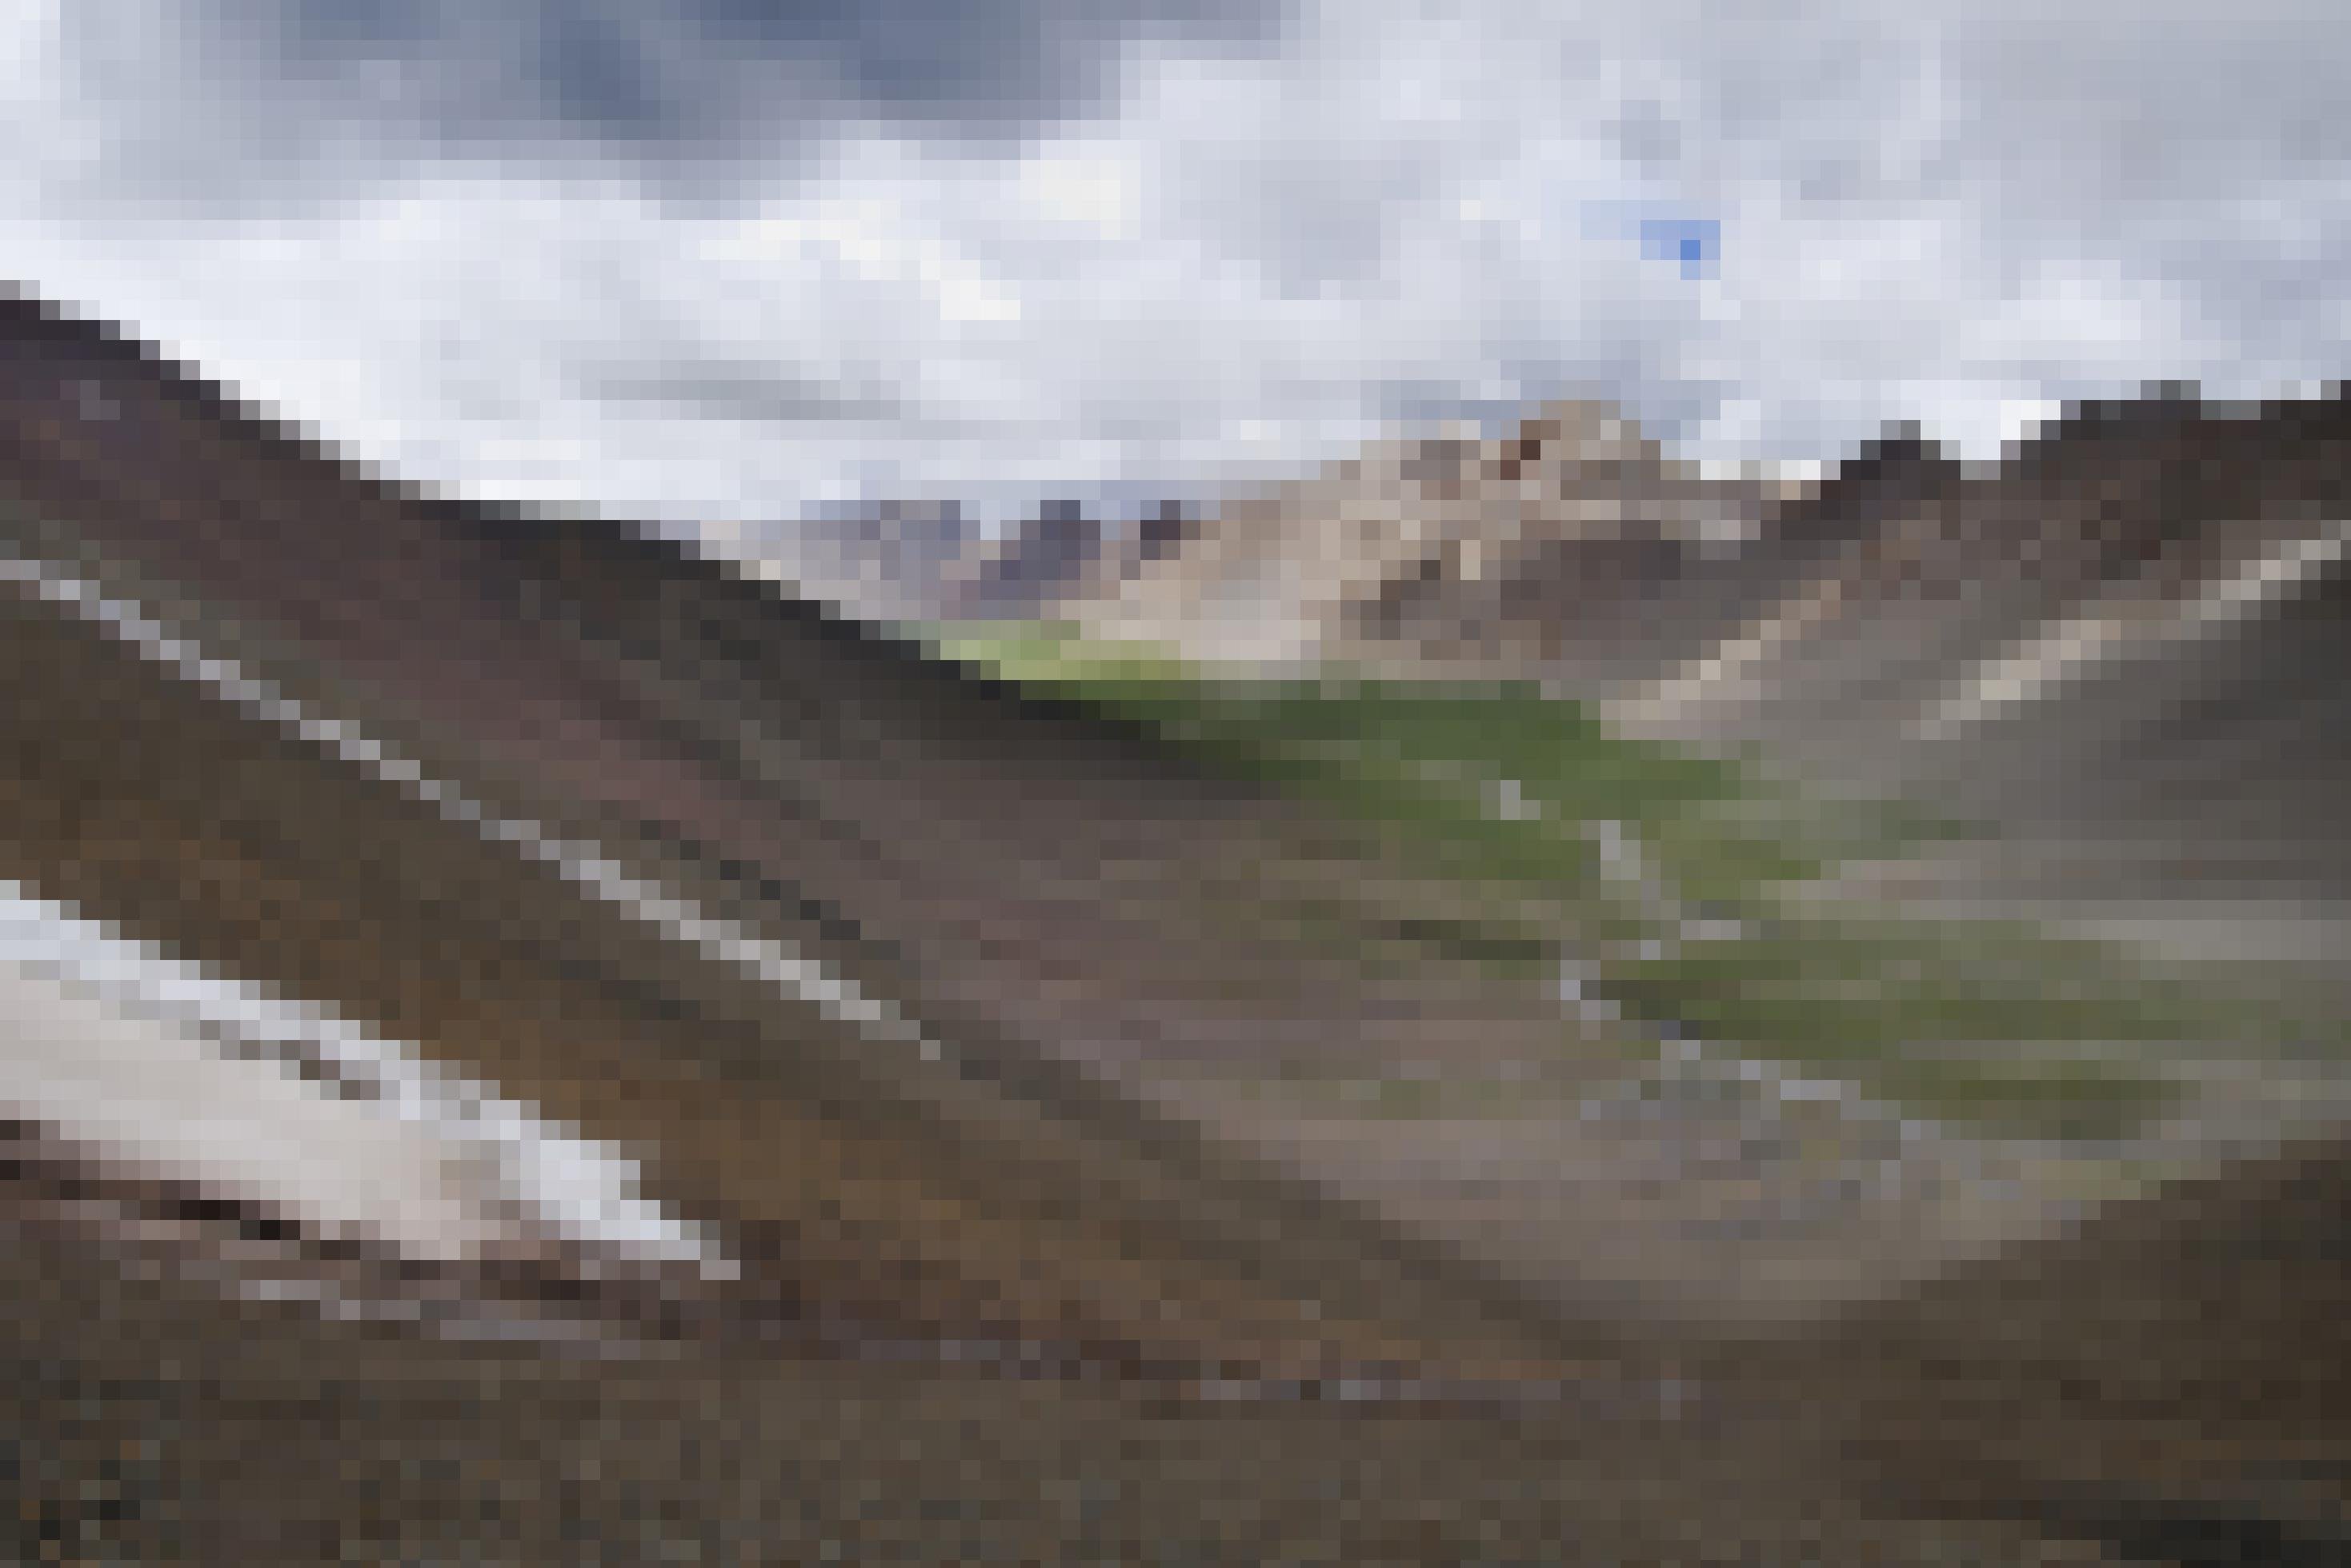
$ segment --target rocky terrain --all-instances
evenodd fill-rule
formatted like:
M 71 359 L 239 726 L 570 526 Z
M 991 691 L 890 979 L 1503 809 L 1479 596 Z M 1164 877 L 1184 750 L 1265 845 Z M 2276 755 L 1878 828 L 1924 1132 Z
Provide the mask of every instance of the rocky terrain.
M 1734 544 L 1750 532 L 1778 487 L 1766 480 L 1710 478 L 1695 465 L 1668 460 L 1625 420 L 1600 404 L 1554 404 L 1497 441 L 1461 437 L 1384 442 L 1313 477 L 1235 499 L 1199 524 L 1182 545 L 1123 575 L 1104 591 L 1064 607 L 1085 624 L 1115 635 L 1177 639 L 1203 658 L 1273 666 L 1352 650 L 1364 639 L 1407 642 L 1424 656 L 1442 659 L 1470 651 L 1513 656 L 1556 644 L 1549 628 L 1577 620 L 1581 612 L 1615 613 L 1642 582 L 1670 573 L 1670 562 Z
M 0 313 L 2 877 L 8 880 L 8 1464 L 26 1559 L 1553 1562 L 2333 1561 L 2346 1532 L 2340 1147 L 2251 1089 L 2194 1092 L 2241 1118 L 2231 1160 L 2161 1157 L 2174 1116 L 2117 1155 L 2115 1133 L 1993 1131 L 1898 1104 L 1928 1056 L 1867 1093 L 1795 1060 L 1824 1012 L 1773 1037 L 1710 955 L 1790 968 L 1704 821 L 1575 794 L 1635 755 L 1602 736 L 1555 774 L 1398 744 L 1394 773 L 1327 774 L 1297 746 L 1361 746 L 1364 708 L 1136 708 L 846 620 L 758 574 L 618 524 L 516 514 L 402 489 L 271 422 L 152 350 L 21 298 Z M 1563 411 L 1494 458 L 1520 500 L 1500 523 L 1440 469 L 1408 504 L 1374 455 L 1320 490 L 1352 499 L 1296 537 L 1217 517 L 1139 535 L 1115 603 L 1245 665 L 1403 639 L 1499 613 L 1529 629 L 1501 649 L 1637 700 L 1699 649 L 1608 661 L 1573 607 L 1746 560 L 1690 591 L 1726 627 L 1855 565 L 1895 505 L 1947 482 L 1927 455 L 1889 449 L 1803 498 L 1677 470 L 1601 417 Z M 1489 883 L 1309 788 L 1333 777 L 1532 871 L 1502 920 Z M 2230 677 L 2278 691 L 2281 734 L 2322 699 L 2251 658 Z M 2316 535 L 2284 509 L 2227 557 L 2243 566 Z M 1456 706 L 1402 703 L 1375 732 L 1437 736 Z M 1580 535 L 1542 498 L 1575 484 L 1594 497 Z M 1586 545 L 1617 566 L 1605 594 L 1562 564 Z M 1069 580 L 1050 559 L 1004 589 Z

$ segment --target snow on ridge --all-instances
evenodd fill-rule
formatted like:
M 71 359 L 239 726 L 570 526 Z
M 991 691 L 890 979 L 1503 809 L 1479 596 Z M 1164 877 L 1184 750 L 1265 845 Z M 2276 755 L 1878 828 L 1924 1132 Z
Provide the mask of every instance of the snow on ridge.
M 422 1056 L 408 1044 L 377 1035 L 322 1009 L 212 971 L 0 880 L 0 987 L 43 1024 L 13 1032 L 5 1098 L 61 1132 L 135 1162 L 178 1168 L 272 1197 L 331 1229 L 361 1231 L 410 1252 L 462 1256 L 510 1239 L 547 1234 L 632 1260 L 698 1265 L 708 1275 L 729 1272 L 703 1235 L 638 1194 L 635 1162 Z

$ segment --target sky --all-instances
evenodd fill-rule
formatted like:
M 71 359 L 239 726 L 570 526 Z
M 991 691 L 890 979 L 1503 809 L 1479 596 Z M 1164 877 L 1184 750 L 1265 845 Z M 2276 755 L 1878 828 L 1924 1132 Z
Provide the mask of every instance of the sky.
M 1492 422 L 1555 395 L 1612 398 L 1686 456 L 1831 462 L 1896 420 L 1985 458 L 2070 400 L 2185 379 L 2226 398 L 2303 393 L 2351 369 L 2351 29 L 2333 6 L 1959 4 L 1544 5 L 1525 0 L 0 0 L 0 273 L 73 308 L 125 322 L 252 399 L 401 476 L 471 493 L 734 529 L 884 498 L 956 501 L 991 518 L 1067 496 L 1115 507 L 1299 472 L 1375 436 L 1462 419 Z

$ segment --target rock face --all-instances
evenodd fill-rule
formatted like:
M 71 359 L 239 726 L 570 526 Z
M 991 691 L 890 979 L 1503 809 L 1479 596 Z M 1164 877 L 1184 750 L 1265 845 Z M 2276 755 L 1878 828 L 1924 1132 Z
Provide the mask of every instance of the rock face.
M 1315 477 L 1234 502 L 1201 522 L 1180 548 L 1146 563 L 1080 608 L 1081 618 L 1102 630 L 1180 641 L 1208 656 L 1284 662 L 1403 642 L 1428 659 L 1525 654 L 1553 647 L 1574 564 L 1634 584 L 1668 574 L 1685 551 L 1694 556 L 1750 533 L 1768 489 L 1761 482 L 1705 479 L 1694 466 L 1670 462 L 1626 421 L 1595 403 L 1555 403 L 1500 440 L 1458 438 L 1383 443 Z

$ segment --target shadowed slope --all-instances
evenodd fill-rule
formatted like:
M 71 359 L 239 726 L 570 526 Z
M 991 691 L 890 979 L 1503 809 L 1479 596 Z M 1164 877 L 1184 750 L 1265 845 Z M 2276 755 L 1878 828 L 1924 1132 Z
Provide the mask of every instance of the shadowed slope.
M 1176 839 L 1228 824 L 1245 840 L 1260 806 L 1155 769 L 1147 742 L 985 687 L 625 530 L 474 514 L 342 475 L 118 347 L 35 315 L 10 344 L 17 545 L 168 616 L 211 657 L 229 656 L 511 816 L 534 818 L 803 951 L 948 1043 L 940 1063 L 578 895 L 577 877 L 509 849 L 134 654 L 103 610 L 78 621 L 22 587 L 10 598 L 12 856 L 35 887 L 239 972 L 347 1009 L 644 1156 L 652 1189 L 720 1224 L 758 1262 L 743 1284 L 913 1334 L 1044 1337 L 1116 1355 L 1305 1366 L 1328 1348 L 1364 1366 L 1437 1333 L 1466 1367 L 1525 1339 L 1502 1303 L 1381 1226 L 1311 1202 L 1057 1062 L 1087 1051 L 1034 1030 L 1063 1016 L 1036 981 L 1055 947 L 1099 961 L 1118 950 L 1115 900 L 1088 900 L 1099 868 L 1147 854 L 1175 877 Z M 77 383 L 103 376 L 110 412 L 90 430 L 60 416 Z M 1165 909 L 1128 942 L 1130 974 L 1184 923 Z M 749 724 L 781 742 L 747 759 L 729 731 Z

